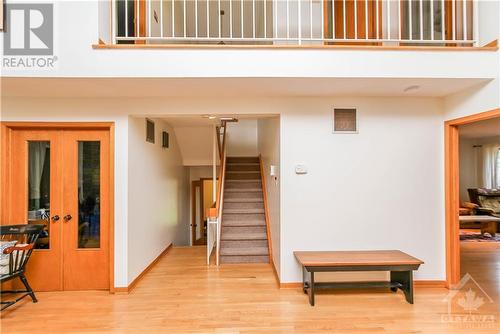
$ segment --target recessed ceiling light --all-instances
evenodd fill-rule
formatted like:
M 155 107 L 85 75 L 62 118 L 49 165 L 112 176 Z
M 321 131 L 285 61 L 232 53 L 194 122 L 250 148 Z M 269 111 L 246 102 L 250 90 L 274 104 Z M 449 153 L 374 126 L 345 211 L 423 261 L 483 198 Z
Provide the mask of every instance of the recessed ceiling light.
M 404 90 L 405 94 L 406 93 L 418 90 L 420 89 L 420 86 L 418 85 L 413 85 L 406 87 Z

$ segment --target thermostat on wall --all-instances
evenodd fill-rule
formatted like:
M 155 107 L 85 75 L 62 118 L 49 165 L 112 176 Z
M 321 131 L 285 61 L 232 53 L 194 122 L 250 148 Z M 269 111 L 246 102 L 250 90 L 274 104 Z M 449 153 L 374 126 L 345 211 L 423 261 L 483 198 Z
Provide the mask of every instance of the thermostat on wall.
M 295 166 L 295 173 L 300 175 L 305 174 L 307 174 L 308 170 L 307 172 L 307 167 L 304 165 L 300 164 Z

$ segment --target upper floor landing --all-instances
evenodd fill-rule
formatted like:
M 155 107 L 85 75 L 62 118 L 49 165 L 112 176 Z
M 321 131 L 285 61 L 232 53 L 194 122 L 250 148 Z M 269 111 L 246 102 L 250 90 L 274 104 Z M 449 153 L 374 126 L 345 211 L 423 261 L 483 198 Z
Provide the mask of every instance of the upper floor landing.
M 103 0 L 97 1 L 86 0 L 82 1 L 42 1 L 53 5 L 50 20 L 53 29 L 51 66 L 39 66 L 28 59 L 14 59 L 5 53 L 2 60 L 2 77 L 132 77 L 155 78 L 350 78 L 495 79 L 499 77 L 500 58 L 496 42 L 500 37 L 500 5 L 498 1 L 480 0 Z M 4 49 L 16 40 L 11 35 L 16 29 L 0 33 Z M 27 29 L 39 28 L 35 19 Z M 16 16 L 11 15 L 10 19 L 13 23 Z M 19 3 L 13 0 L 8 5 Z M 6 13 L 9 18 L 9 5 Z

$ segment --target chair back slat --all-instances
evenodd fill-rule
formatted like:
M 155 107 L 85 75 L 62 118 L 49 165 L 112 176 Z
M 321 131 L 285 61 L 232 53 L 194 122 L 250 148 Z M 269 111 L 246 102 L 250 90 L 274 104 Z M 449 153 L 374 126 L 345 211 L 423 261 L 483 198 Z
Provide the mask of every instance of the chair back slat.
M 44 225 L 38 224 L 24 224 L 20 225 L 4 225 L 0 226 L 0 240 L 5 241 L 12 241 L 16 240 L 18 244 L 26 244 L 34 246 L 35 242 L 43 231 Z M 0 282 L 13 276 L 24 272 L 27 263 L 33 251 L 34 247 L 32 247 L 27 250 L 18 250 L 12 251 L 9 255 L 9 273 L 4 275 L 0 276 Z

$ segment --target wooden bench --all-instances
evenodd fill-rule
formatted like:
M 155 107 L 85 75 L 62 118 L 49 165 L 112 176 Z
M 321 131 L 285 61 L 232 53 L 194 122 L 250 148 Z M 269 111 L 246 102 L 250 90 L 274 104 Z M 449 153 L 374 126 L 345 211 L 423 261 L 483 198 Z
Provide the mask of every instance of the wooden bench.
M 308 294 L 310 303 L 313 307 L 315 303 L 315 290 L 320 289 L 345 288 L 390 288 L 391 292 L 396 292 L 398 288 L 402 290 L 408 303 L 413 304 L 413 270 L 417 270 L 423 261 L 397 250 L 385 250 L 381 251 L 298 251 L 294 252 L 295 257 L 302 266 L 303 270 L 303 289 L 304 293 Z M 327 282 L 315 282 L 314 274 L 317 272 L 347 272 L 350 271 L 390 271 L 390 282 L 339 282 L 335 283 Z

